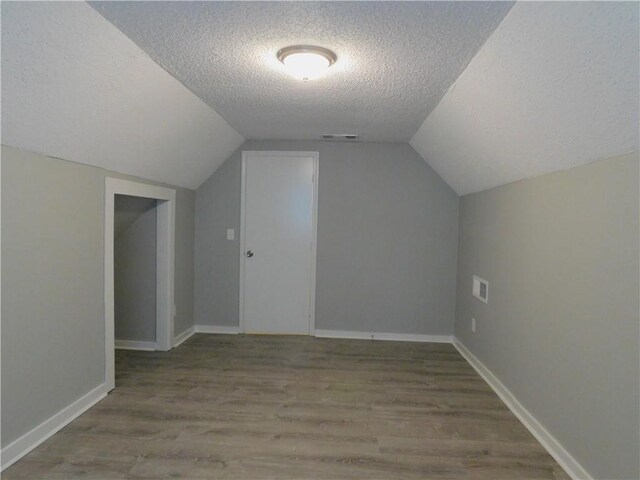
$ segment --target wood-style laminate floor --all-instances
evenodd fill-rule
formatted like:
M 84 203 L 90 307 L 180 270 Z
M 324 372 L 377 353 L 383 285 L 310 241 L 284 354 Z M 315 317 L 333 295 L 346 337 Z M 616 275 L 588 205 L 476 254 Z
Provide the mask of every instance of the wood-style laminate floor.
M 563 471 L 451 345 L 327 339 L 290 336 L 227 336 L 198 334 L 171 352 L 116 351 L 116 389 L 105 399 L 3 473 L 3 479 L 152 479 L 171 478 L 194 479 L 480 479 L 567 479 Z

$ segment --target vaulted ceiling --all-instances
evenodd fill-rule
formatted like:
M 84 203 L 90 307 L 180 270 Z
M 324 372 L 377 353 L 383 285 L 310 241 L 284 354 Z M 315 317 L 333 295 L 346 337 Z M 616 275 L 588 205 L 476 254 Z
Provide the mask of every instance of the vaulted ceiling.
M 639 2 L 518 2 L 411 140 L 411 144 L 432 167 L 460 194 L 475 192 L 518 180 L 638 150 L 640 130 L 639 37 Z
M 174 185 L 195 188 L 213 173 L 244 140 L 222 117 L 154 62 L 131 41 L 84 2 L 1 2 L 2 26 L 2 143 L 75 162 L 92 165 Z
M 147 54 L 212 107 L 245 137 L 253 139 L 319 139 L 324 133 L 357 133 L 363 141 L 409 141 L 439 100 L 500 22 L 512 5 L 507 2 L 147 2 L 91 2 L 92 6 L 143 49 Z M 304 83 L 292 78 L 284 72 L 276 58 L 277 50 L 292 44 L 319 45 L 336 51 L 338 59 L 325 78 Z
M 316 139 L 323 133 L 358 133 L 363 141 L 407 141 L 461 195 L 528 177 L 639 149 L 638 4 L 634 2 L 450 2 L 91 2 L 30 3 L 2 2 L 2 143 L 167 183 L 196 189 L 246 138 Z M 287 77 L 274 55 L 283 46 L 301 43 L 319 44 L 336 50 L 338 61 L 325 78 L 305 83 Z

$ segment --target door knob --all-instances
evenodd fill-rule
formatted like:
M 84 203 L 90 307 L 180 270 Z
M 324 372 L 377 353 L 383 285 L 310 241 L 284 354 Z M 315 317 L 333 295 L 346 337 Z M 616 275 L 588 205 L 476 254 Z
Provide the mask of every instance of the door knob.
M 250 250 L 249 250 L 246 252 L 246 256 L 249 258 L 253 257 L 254 255 L 254 253 Z

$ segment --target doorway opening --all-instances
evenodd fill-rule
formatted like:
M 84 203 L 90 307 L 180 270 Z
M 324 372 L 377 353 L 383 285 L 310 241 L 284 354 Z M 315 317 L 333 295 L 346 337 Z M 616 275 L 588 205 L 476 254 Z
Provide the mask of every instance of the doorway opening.
M 124 228 L 131 219 L 131 215 L 118 215 L 118 223 L 116 227 L 116 204 L 129 203 L 135 205 L 138 211 L 147 208 L 140 216 L 148 213 L 147 223 L 155 223 L 155 260 L 155 325 L 143 327 L 146 336 L 154 328 L 156 340 L 145 349 L 168 351 L 173 347 L 175 305 L 174 307 L 174 256 L 175 234 L 175 190 L 114 178 L 107 178 L 105 186 L 105 257 L 104 270 L 105 278 L 104 287 L 105 309 L 105 380 L 109 391 L 115 387 L 115 300 L 116 296 L 115 273 L 115 266 L 116 233 L 122 234 L 131 229 Z
M 156 296 L 157 256 L 157 200 L 148 198 L 116 194 L 114 206 L 114 311 L 115 349 L 143 350 L 156 351 Z

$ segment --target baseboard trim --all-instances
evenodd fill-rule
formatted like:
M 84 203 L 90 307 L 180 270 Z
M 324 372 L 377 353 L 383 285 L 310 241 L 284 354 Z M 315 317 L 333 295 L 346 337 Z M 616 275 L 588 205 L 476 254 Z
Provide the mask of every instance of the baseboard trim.
M 458 351 L 488 384 L 512 412 L 558 463 L 573 480 L 593 480 L 593 477 L 582 466 L 560 443 L 518 400 L 504 384 L 476 357 L 454 336 L 453 344 Z
M 242 333 L 239 327 L 225 326 L 200 325 L 199 325 L 194 326 L 195 333 L 223 334 L 237 334 Z
M 319 329 L 315 330 L 315 337 L 328 338 L 355 339 L 368 340 L 404 341 L 411 342 L 442 343 L 451 343 L 453 337 L 446 335 L 433 335 L 411 334 L 392 333 L 370 332 L 347 331 L 337 330 L 326 330 Z
M 114 343 L 115 343 L 115 349 L 128 350 L 154 351 L 157 350 L 157 346 L 155 342 L 143 341 L 121 340 L 116 339 Z
M 108 394 L 106 384 L 103 383 L 78 399 L 60 411 L 2 449 L 0 452 L 1 471 L 12 465 L 82 414 L 105 397 Z
M 181 333 L 174 337 L 173 348 L 177 347 L 183 343 L 193 335 L 195 334 L 195 328 L 196 327 L 192 326 L 185 330 Z

